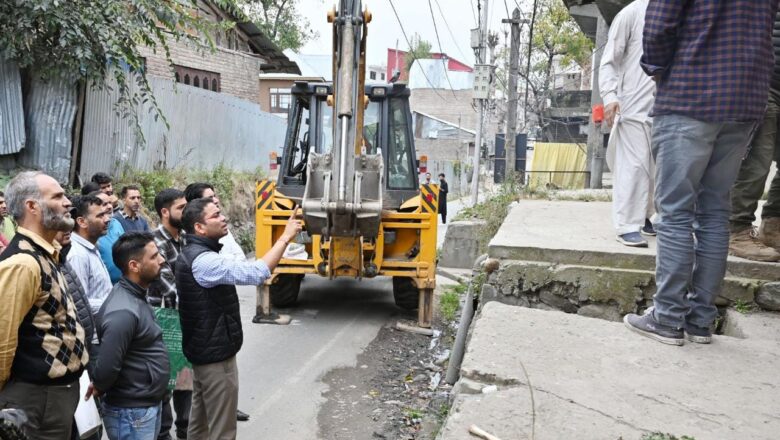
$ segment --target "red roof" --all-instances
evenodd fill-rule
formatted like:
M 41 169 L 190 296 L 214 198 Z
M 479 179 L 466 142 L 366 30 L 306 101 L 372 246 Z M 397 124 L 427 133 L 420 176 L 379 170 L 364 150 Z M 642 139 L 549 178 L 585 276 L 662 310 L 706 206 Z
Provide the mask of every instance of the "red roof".
M 400 70 L 401 74 L 399 81 L 407 81 L 408 79 L 406 68 L 406 59 L 407 52 L 388 48 L 387 53 L 387 78 L 391 78 L 396 69 Z M 450 71 L 473 72 L 472 68 L 466 64 L 449 56 L 445 53 L 432 53 L 430 58 L 437 59 L 448 59 L 447 68 Z

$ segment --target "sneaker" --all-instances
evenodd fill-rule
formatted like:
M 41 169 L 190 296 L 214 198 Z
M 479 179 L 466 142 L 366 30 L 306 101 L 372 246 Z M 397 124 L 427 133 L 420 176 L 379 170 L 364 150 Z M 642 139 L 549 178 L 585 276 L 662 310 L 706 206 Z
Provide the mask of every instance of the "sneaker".
M 707 344 L 711 343 L 712 339 L 712 333 L 710 328 L 704 328 L 700 327 L 690 324 L 686 324 L 685 330 L 686 338 L 690 341 L 696 343 L 703 344 Z
M 657 323 L 653 317 L 652 313 L 647 313 L 641 316 L 634 314 L 625 315 L 623 320 L 625 325 L 631 330 L 641 335 L 665 344 L 681 346 L 684 344 L 684 334 L 683 330 L 667 326 Z
M 656 229 L 655 231 L 654 226 L 652 223 L 648 218 L 647 220 L 646 218 L 644 227 L 641 228 L 640 232 L 642 235 L 649 236 L 656 236 L 657 234 Z
M 648 242 L 637 232 L 630 232 L 632 233 L 623 234 L 616 237 L 617 241 L 624 245 L 632 247 L 648 247 Z
M 771 247 L 765 245 L 762 241 L 758 239 L 757 234 L 754 228 L 750 227 L 731 233 L 729 240 L 729 252 L 731 255 L 755 261 L 768 262 L 775 262 L 780 261 L 780 252 Z

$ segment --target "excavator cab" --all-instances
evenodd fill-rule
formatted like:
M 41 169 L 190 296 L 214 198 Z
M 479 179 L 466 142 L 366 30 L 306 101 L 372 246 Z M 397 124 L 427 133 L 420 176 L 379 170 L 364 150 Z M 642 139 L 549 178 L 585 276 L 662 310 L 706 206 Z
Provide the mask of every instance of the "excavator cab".
M 409 104 L 410 90 L 403 84 L 365 84 L 365 51 L 370 11 L 362 9 L 360 0 L 339 0 L 338 9 L 334 7 L 326 16 L 333 25 L 333 83 L 296 82 L 291 89 L 292 101 L 288 116 L 288 126 L 278 177 L 274 180 L 260 180 L 256 186 L 256 255 L 263 256 L 281 235 L 287 220 L 293 212 L 303 215 L 304 231 L 289 246 L 270 278 L 258 290 L 256 322 L 281 323 L 270 307 L 290 307 L 296 303 L 303 276 L 367 278 L 382 276 L 392 277 L 395 302 L 399 307 L 418 310 L 418 325 L 430 328 L 436 265 L 438 185 L 419 183 Z
M 419 185 L 409 103 L 410 90 L 403 84 L 373 84 L 365 86 L 365 94 L 370 98 L 364 113 L 362 132 L 362 142 L 367 154 L 381 153 L 384 161 L 384 209 L 399 209 L 403 202 L 417 195 Z M 331 91 L 331 85 L 327 83 L 296 82 L 291 89 L 292 101 L 288 116 L 288 127 L 276 189 L 285 194 L 298 199 L 302 198 L 307 180 L 307 164 L 310 153 L 323 154 L 330 151 L 334 145 L 332 136 L 333 108 L 325 102 Z

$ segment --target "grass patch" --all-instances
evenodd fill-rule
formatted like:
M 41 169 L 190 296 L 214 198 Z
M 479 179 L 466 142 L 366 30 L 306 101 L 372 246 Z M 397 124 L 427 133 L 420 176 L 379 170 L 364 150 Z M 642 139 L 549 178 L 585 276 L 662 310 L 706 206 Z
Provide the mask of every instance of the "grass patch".
M 460 306 L 460 298 L 467 288 L 464 284 L 457 284 L 455 285 L 447 286 L 444 292 L 440 298 L 440 308 L 442 317 L 445 321 L 450 322 L 454 320 L 458 309 Z
M 515 181 L 508 181 L 503 183 L 497 193 L 482 202 L 471 207 L 463 208 L 454 219 L 455 221 L 462 220 L 482 220 L 486 222 L 485 227 L 478 233 L 479 253 L 486 253 L 489 241 L 494 237 L 507 215 L 509 206 L 513 202 L 521 199 L 521 193 L 519 187 Z
M 733 307 L 736 311 L 742 314 L 748 314 L 756 310 L 756 306 L 752 303 L 746 302 L 740 299 L 734 301 Z

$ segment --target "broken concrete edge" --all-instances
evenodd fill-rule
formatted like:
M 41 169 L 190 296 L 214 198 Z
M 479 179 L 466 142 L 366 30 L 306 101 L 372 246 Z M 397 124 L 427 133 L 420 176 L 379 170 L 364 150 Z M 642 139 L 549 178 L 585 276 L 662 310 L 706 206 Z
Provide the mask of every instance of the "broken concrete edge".
M 561 311 L 619 322 L 625 314 L 641 312 L 652 304 L 652 297 L 655 292 L 655 272 L 651 271 L 598 267 L 583 265 L 569 265 L 535 261 L 513 260 L 501 260 L 500 269 L 489 276 L 480 293 L 481 303 L 497 301 L 505 304 Z M 754 307 L 774 311 L 780 310 L 780 283 L 756 279 L 733 277 L 729 276 L 724 281 L 721 293 L 716 300 L 716 305 L 720 307 L 736 306 L 741 307 Z
M 579 265 L 620 269 L 654 271 L 657 257 L 651 253 L 616 253 L 591 250 L 543 248 L 535 247 L 507 246 L 497 243 L 495 236 L 488 248 L 489 257 L 505 260 L 517 260 L 547 262 L 558 264 Z M 780 281 L 780 265 L 775 263 L 757 262 L 730 257 L 728 261 L 727 276 L 738 278 L 761 279 L 770 282 Z
M 469 282 L 469 279 L 457 274 L 453 269 L 441 267 L 442 266 L 437 266 L 436 270 L 436 274 L 451 280 L 459 283 L 466 284 Z
M 446 267 L 468 269 L 472 268 L 475 260 L 481 254 L 480 249 L 485 244 L 480 242 L 481 230 L 486 227 L 487 222 L 483 220 L 463 220 L 449 222 L 444 242 L 442 246 L 439 260 L 442 265 Z

